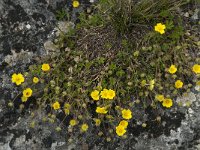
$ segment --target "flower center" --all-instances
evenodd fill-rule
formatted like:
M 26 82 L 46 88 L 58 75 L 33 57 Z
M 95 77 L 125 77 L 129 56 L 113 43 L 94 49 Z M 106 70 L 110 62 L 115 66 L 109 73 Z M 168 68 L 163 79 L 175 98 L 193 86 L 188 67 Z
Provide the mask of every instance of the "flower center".
M 20 81 L 20 78 L 16 78 L 16 81 Z
M 168 100 L 166 100 L 166 104 L 169 104 L 171 102 Z

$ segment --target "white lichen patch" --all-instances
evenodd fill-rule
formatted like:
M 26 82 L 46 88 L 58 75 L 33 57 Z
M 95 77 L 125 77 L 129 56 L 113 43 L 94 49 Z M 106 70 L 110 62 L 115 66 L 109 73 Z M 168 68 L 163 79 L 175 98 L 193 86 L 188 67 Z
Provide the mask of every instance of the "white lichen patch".
M 183 96 L 177 98 L 176 102 L 180 104 L 182 104 L 182 106 L 185 106 L 183 107 L 190 105 L 194 102 L 196 101 L 196 97 L 194 93 L 190 92 L 191 93 L 187 93 L 187 95 L 183 95 Z
M 46 51 L 47 55 L 57 52 L 59 52 L 60 51 L 58 47 L 59 46 L 56 46 L 53 42 L 48 40 L 48 42 L 47 40 L 44 44 L 44 47 Z
M 61 34 L 65 34 L 69 32 L 70 30 L 70 29 L 74 28 L 75 24 L 74 26 L 74 23 L 65 21 L 60 21 L 59 23 L 58 21 L 58 26 L 54 29 L 56 32 L 56 36 L 59 36 Z
M 21 51 L 20 53 L 16 53 L 13 49 L 12 51 L 11 49 L 12 55 L 9 55 L 5 56 L 5 60 L 3 60 L 11 66 L 16 64 L 17 62 L 22 61 L 25 63 L 30 63 L 30 58 L 34 55 L 33 52 L 30 52 L 22 50 Z

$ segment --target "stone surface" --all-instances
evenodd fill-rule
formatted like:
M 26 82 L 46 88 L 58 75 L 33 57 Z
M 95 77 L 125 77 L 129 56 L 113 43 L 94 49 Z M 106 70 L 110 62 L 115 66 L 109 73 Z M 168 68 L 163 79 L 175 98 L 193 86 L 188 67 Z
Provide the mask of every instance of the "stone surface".
M 25 72 L 29 64 L 34 63 L 36 58 L 41 58 L 48 54 L 44 47 L 45 41 L 51 41 L 55 36 L 55 29 L 57 25 L 57 22 L 55 14 L 57 10 L 59 10 L 65 6 L 69 8 L 70 4 L 69 1 L 63 0 L 0 0 L 0 95 L 0 141 L 0 150 L 19 150 L 32 149 L 37 150 L 48 149 L 52 146 L 53 141 L 51 137 L 51 131 L 55 129 L 48 129 L 48 125 L 39 126 L 38 128 L 37 134 L 31 135 L 35 132 L 30 132 L 28 127 L 30 122 L 29 115 L 21 116 L 19 112 L 15 110 L 6 108 L 6 106 L 9 100 L 15 98 L 17 89 L 11 84 L 10 77 L 14 72 Z M 57 141 L 61 142 L 62 137 Z
M 10 79 L 11 74 L 15 72 L 25 72 L 29 64 L 34 63 L 37 58 L 41 58 L 47 55 L 51 51 L 57 52 L 57 48 L 52 41 L 61 31 L 66 33 L 68 22 L 57 22 L 55 12 L 63 8 L 71 8 L 70 1 L 66 0 L 0 0 L 0 96 L 0 150 L 50 150 L 92 149 L 96 150 L 105 149 L 116 149 L 120 150 L 124 149 L 139 150 L 196 150 L 200 149 L 200 94 L 194 91 L 186 97 L 180 97 L 176 100 L 183 103 L 183 106 L 179 107 L 177 105 L 171 109 L 162 112 L 163 116 L 161 124 L 156 126 L 151 122 L 147 122 L 147 128 L 142 130 L 141 126 L 142 122 L 136 122 L 137 126 L 136 130 L 128 129 L 132 134 L 129 134 L 127 139 L 113 142 L 106 142 L 93 139 L 93 133 L 89 133 L 86 140 L 82 143 L 77 139 L 70 142 L 67 133 L 67 129 L 64 125 L 61 132 L 56 132 L 55 129 L 59 124 L 59 119 L 53 124 L 40 121 L 44 115 L 45 117 L 44 111 L 37 111 L 38 116 L 34 119 L 37 120 L 35 128 L 30 128 L 33 118 L 31 116 L 29 108 L 26 113 L 22 112 L 22 113 L 17 109 L 9 108 L 6 106 L 9 100 L 13 99 L 17 93 L 17 88 L 12 86 Z M 148 121 L 152 116 L 151 110 L 145 115 L 140 115 L 142 110 L 134 110 L 134 114 L 143 121 Z M 186 17 L 190 17 L 195 20 L 199 20 L 199 9 L 196 9 L 192 15 L 185 11 Z M 72 16 L 75 17 L 77 12 L 81 11 L 81 7 L 80 9 L 72 11 Z M 190 108 L 186 107 L 188 102 L 190 102 Z M 94 0 L 89 0 L 92 4 Z M 88 4 L 87 0 L 84 4 Z

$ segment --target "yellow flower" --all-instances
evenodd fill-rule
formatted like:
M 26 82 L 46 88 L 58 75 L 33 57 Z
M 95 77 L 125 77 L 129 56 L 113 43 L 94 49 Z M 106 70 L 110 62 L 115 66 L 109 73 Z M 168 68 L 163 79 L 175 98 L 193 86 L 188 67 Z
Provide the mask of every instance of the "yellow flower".
M 192 67 L 192 71 L 197 74 L 199 74 L 200 72 L 200 65 L 196 64 Z
M 79 7 L 80 3 L 78 2 L 80 1 L 74 0 L 72 4 L 73 7 L 75 8 Z
M 200 86 L 200 80 L 195 83 L 197 84 L 195 85 Z
M 152 90 L 154 89 L 155 80 L 152 80 L 149 82 L 150 86 L 149 84 L 149 89 Z
M 86 124 L 82 124 L 81 129 L 83 132 L 87 131 L 88 129 L 88 125 Z
M 71 108 L 71 105 L 69 103 L 65 103 L 64 106 L 64 108 L 69 109 Z
M 160 102 L 162 102 L 164 99 L 164 95 L 161 95 L 159 94 L 155 96 L 155 99 L 159 101 Z
M 96 127 L 97 125 L 98 127 L 101 123 L 101 120 L 99 119 L 94 119 Z
M 26 97 L 27 98 L 32 96 L 32 89 L 30 88 L 25 88 L 27 89 L 23 90 L 23 97 Z
M 36 77 L 33 78 L 33 83 L 38 83 L 39 81 L 40 80 Z
M 16 82 L 17 74 L 15 72 L 12 76 L 12 82 L 15 83 Z
M 126 129 L 122 126 L 120 125 L 116 127 L 116 132 L 118 136 L 122 136 L 126 133 Z
M 70 110 L 65 108 L 64 111 L 66 115 L 69 115 L 70 114 Z
M 25 102 L 29 99 L 26 97 L 22 96 L 21 98 L 22 102 Z
M 54 109 L 55 110 L 61 109 L 60 108 L 60 104 L 57 100 L 56 102 L 54 102 L 52 106 Z
M 150 89 L 151 91 L 154 89 L 154 85 L 150 85 L 149 87 L 149 91 Z
M 183 84 L 184 83 L 180 80 L 177 80 L 175 83 L 175 87 L 178 88 L 182 88 Z
M 144 87 L 146 84 L 146 80 L 142 80 L 141 82 L 141 86 Z
M 132 117 L 132 112 L 128 109 L 123 109 L 122 112 L 122 117 L 125 119 L 131 119 Z
M 101 98 L 108 99 L 108 95 L 109 91 L 108 89 L 103 89 L 103 91 L 101 91 L 100 96 L 101 94 Z
M 21 73 L 17 74 L 15 72 L 12 76 L 12 82 L 15 83 L 17 84 L 15 85 L 19 85 L 24 82 L 24 77 Z
M 94 100 L 99 100 L 99 91 L 95 90 L 91 92 L 91 96 L 93 99 Z
M 124 126 L 122 127 L 127 128 L 128 124 L 129 123 L 125 120 L 121 120 L 123 121 L 120 121 L 119 125 Z
M 44 71 L 49 71 L 50 69 L 50 65 L 48 64 L 43 64 L 41 69 Z
M 168 68 L 168 72 L 172 74 L 176 73 L 177 69 L 175 65 L 171 65 L 169 69 Z
M 96 112 L 102 114 L 106 114 L 108 112 L 105 107 L 97 107 L 96 110 Z
M 157 23 L 155 27 L 154 26 L 155 31 L 159 32 L 160 34 L 164 34 L 165 32 L 166 26 L 165 25 L 161 23 Z
M 72 119 L 71 121 L 70 119 L 70 124 L 71 126 L 75 126 L 77 123 L 78 122 L 74 119 Z
M 164 99 L 162 105 L 164 106 L 162 107 L 170 108 L 173 104 L 173 103 L 172 99 Z
M 155 83 L 155 80 L 153 79 L 154 80 L 150 80 L 149 84 L 152 85 L 156 84 Z
M 107 95 L 108 99 L 112 100 L 115 96 L 116 95 L 114 90 L 109 89 L 108 92 L 108 97 Z

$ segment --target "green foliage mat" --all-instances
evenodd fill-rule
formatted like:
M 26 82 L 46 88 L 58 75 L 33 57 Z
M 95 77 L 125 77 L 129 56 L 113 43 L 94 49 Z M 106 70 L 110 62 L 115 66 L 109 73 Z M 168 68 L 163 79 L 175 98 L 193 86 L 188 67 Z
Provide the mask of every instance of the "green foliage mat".
M 180 0 L 151 0 L 149 1 L 143 0 L 136 2 L 125 0 L 102 0 L 96 5 L 92 6 L 94 14 L 81 13 L 79 18 L 80 22 L 75 29 L 71 29 L 68 34 L 61 34 L 55 43 L 59 46 L 62 52 L 55 56 L 51 56 L 46 60 L 42 60 L 42 63 L 48 63 L 52 67 L 47 71 L 42 70 L 40 65 L 36 65 L 30 66 L 30 71 L 26 76 L 26 81 L 22 86 L 22 90 L 30 86 L 35 97 L 43 95 L 37 99 L 38 109 L 43 109 L 48 106 L 51 108 L 48 117 L 44 117 L 52 123 L 56 117 L 50 117 L 61 111 L 65 113 L 66 117 L 69 116 L 77 122 L 76 126 L 70 125 L 68 129 L 82 132 L 89 131 L 96 124 L 99 136 L 103 134 L 112 138 L 118 135 L 118 127 L 121 127 L 120 122 L 125 119 L 130 126 L 134 127 L 132 120 L 142 122 L 142 127 L 149 126 L 144 122 L 149 122 L 141 116 L 147 108 L 158 110 L 154 119 L 159 122 L 165 112 L 181 105 L 176 103 L 176 96 L 187 95 L 196 84 L 199 85 L 200 62 L 199 53 L 200 44 L 196 25 L 191 29 L 189 22 L 183 21 L 183 17 L 179 14 L 178 9 L 187 2 Z M 103 98 L 102 93 L 103 89 L 111 89 L 115 92 L 115 96 L 110 100 Z M 155 31 L 156 26 L 160 23 L 165 26 L 164 33 L 160 31 Z M 32 77 L 38 77 L 40 81 L 38 84 L 32 84 Z M 91 94 L 97 89 L 96 101 Z M 64 17 L 67 15 L 62 11 L 59 17 Z M 61 47 L 64 43 L 68 44 L 68 48 Z M 96 111 L 98 107 L 104 109 L 100 112 Z M 127 111 L 126 118 L 123 113 L 125 109 Z M 123 127 L 122 133 L 127 127 Z M 60 130 L 59 126 L 56 130 Z M 132 114 L 128 113 L 129 110 Z

